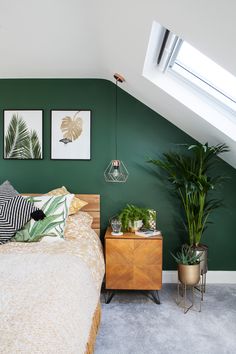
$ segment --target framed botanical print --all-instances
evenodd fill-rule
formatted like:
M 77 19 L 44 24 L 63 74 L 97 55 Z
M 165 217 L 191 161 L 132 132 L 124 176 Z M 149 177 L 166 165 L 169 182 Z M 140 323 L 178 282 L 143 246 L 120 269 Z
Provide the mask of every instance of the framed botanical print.
M 43 159 L 43 110 L 4 110 L 4 130 L 3 128 L 4 136 L 4 159 L 18 159 L 23 160 Z
M 51 110 L 51 159 L 62 160 L 91 160 L 91 110 Z

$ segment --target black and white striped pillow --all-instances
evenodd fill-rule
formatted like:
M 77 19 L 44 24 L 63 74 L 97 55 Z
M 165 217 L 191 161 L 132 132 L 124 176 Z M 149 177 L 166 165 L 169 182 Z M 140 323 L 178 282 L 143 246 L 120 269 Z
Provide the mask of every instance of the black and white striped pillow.
M 7 200 L 9 200 L 14 197 L 20 194 L 14 189 L 14 188 L 9 181 L 5 181 L 4 183 L 0 185 L 0 207 L 5 204 Z
M 14 197 L 5 195 L 1 195 L 0 198 L 0 244 L 8 242 L 15 234 L 19 230 L 31 219 L 31 213 L 39 209 L 34 206 L 34 204 L 29 202 L 24 198 L 22 196 L 18 195 Z

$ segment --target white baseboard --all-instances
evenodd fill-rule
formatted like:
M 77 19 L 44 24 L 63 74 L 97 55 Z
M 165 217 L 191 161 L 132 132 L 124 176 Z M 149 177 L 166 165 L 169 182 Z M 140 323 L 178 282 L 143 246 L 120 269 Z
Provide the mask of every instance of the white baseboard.
M 232 284 L 236 284 L 236 271 L 208 271 L 206 280 L 208 284 L 218 284 L 223 283 Z M 165 271 L 164 269 L 163 274 L 163 283 L 177 283 L 177 271 Z

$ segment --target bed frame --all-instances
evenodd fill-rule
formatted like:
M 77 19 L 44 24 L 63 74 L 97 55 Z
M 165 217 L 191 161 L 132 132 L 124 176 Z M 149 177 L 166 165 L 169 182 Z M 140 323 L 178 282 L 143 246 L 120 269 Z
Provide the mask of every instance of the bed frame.
M 76 196 L 82 200 L 87 202 L 88 204 L 81 209 L 81 211 L 87 212 L 89 214 L 93 217 L 92 229 L 100 236 L 100 195 L 98 194 L 75 194 L 75 196 Z M 44 195 L 42 194 L 35 194 L 29 193 L 25 193 L 22 195 L 35 196 Z
M 86 201 L 88 204 L 81 209 L 81 211 L 84 211 L 91 215 L 93 218 L 92 228 L 100 237 L 100 195 L 96 194 L 76 194 L 76 196 L 82 200 Z

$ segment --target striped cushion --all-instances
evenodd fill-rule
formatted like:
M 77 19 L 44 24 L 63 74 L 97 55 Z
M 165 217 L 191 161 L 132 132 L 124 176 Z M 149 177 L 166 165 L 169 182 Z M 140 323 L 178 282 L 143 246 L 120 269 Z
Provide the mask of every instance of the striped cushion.
M 6 201 L 11 199 L 19 194 L 12 186 L 9 181 L 5 181 L 4 183 L 0 185 L 0 206 L 6 203 Z
M 1 195 L 0 198 L 0 244 L 6 243 L 15 235 L 16 231 L 20 230 L 31 218 L 31 213 L 38 209 L 31 203 L 26 200 L 26 199 L 19 195 L 13 197 Z

